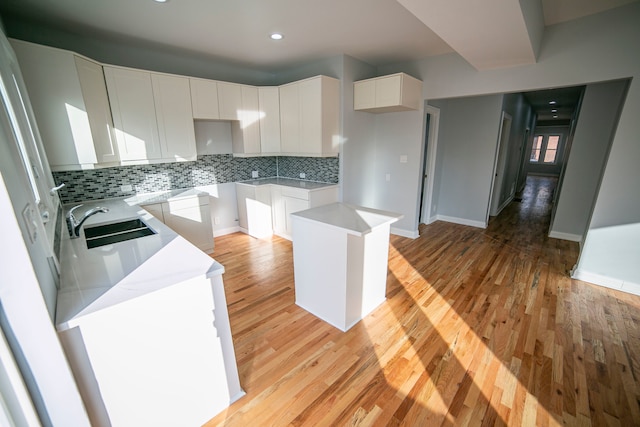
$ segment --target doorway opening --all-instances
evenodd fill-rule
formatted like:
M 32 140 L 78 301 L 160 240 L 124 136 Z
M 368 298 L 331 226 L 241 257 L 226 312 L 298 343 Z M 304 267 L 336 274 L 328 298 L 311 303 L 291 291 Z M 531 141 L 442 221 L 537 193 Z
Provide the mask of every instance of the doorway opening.
M 433 202 L 434 177 L 437 147 L 440 109 L 426 104 L 425 109 L 425 126 L 424 139 L 421 180 L 420 187 L 420 196 L 418 218 L 418 224 L 428 224 L 434 221 L 437 207 Z

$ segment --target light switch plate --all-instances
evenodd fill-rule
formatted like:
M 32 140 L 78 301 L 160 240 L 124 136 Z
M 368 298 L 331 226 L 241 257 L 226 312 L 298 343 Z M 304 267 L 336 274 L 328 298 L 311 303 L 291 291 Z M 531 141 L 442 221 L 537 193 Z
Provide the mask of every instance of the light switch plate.
M 258 178 L 259 176 L 259 172 L 257 171 L 252 171 L 252 178 Z

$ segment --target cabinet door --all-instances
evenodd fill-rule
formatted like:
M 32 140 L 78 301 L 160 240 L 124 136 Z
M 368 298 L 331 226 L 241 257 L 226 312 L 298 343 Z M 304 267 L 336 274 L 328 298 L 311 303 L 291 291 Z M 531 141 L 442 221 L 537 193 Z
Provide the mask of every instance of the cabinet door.
M 385 107 L 397 105 L 401 103 L 400 95 L 401 91 L 401 75 L 394 75 L 387 77 L 381 77 L 376 80 L 375 103 L 375 107 Z
M 271 200 L 273 229 L 275 234 L 281 235 L 285 232 L 286 224 L 284 209 L 284 204 L 283 204 L 281 187 L 276 185 L 271 185 Z
M 111 67 L 104 67 L 105 75 L 114 123 L 116 137 L 121 160 L 126 161 L 160 159 L 162 154 L 159 139 L 150 72 Z
M 24 81 L 28 89 L 28 93 L 49 163 L 53 170 L 78 169 L 84 166 L 91 167 L 97 162 L 88 118 L 73 53 L 21 41 L 12 40 L 11 44 L 16 54 Z
M 238 215 L 239 227 L 245 230 L 249 229 L 248 228 L 247 201 L 249 200 L 255 199 L 255 187 L 247 185 L 240 184 L 236 184 L 236 195 L 238 210 Z
M 242 94 L 241 85 L 231 83 L 217 82 L 218 97 L 219 105 L 219 114 L 221 120 L 241 120 L 240 113 L 242 107 Z
M 280 141 L 281 137 L 280 126 L 280 112 L 279 89 L 276 87 L 258 87 L 260 118 L 260 131 L 261 153 L 280 153 Z
M 377 79 L 372 79 L 354 83 L 354 110 L 356 110 L 375 107 L 376 89 L 376 83 Z
M 281 153 L 297 153 L 299 148 L 300 128 L 300 111 L 299 88 L 298 84 L 294 84 L 284 85 L 279 88 L 280 102 L 281 143 Z
M 175 161 L 196 160 L 196 150 L 195 135 L 191 105 L 190 87 L 188 78 L 182 77 L 157 74 L 151 74 L 156 115 L 157 119 L 158 131 L 163 158 Z
M 292 213 L 307 209 L 309 208 L 309 201 L 290 197 L 286 196 L 282 196 L 282 200 L 284 208 L 285 222 L 285 234 L 290 237 L 292 233 L 292 221 L 290 215 Z
M 120 159 L 117 148 L 117 144 L 113 132 L 113 124 L 106 87 L 103 69 L 100 64 L 75 56 L 75 62 L 81 87 L 92 136 L 93 136 L 93 143 L 98 163 L 111 163 L 118 162 Z
M 207 80 L 190 78 L 190 85 L 191 97 L 193 116 L 194 119 L 220 119 L 217 82 L 213 80 Z
M 243 153 L 256 154 L 261 152 L 260 141 L 260 113 L 258 91 L 257 87 L 241 85 L 242 104 L 239 113 L 240 124 L 243 136 Z
M 300 83 L 300 127 L 299 152 L 310 154 L 320 154 L 322 147 L 322 119 L 322 82 L 320 78 L 306 80 Z
M 168 202 L 162 204 L 163 215 L 165 224 L 181 236 L 200 249 L 206 252 L 211 252 L 214 246 L 212 225 L 210 215 L 210 209 L 208 204 L 198 202 L 199 198 L 194 198 L 192 203 L 187 203 L 183 199 L 177 203 Z

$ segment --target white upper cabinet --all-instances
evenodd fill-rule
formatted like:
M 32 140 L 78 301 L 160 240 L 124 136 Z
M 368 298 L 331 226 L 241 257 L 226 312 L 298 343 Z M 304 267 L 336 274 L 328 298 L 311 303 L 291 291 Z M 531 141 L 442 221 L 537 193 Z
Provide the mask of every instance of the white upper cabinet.
M 293 153 L 298 151 L 299 147 L 300 125 L 299 127 L 301 113 L 299 95 L 299 85 L 294 83 L 286 85 L 280 86 L 279 90 L 281 134 L 281 153 Z
M 121 160 L 125 162 L 145 162 L 149 160 L 158 160 L 162 158 L 150 73 L 145 71 L 106 66 L 104 70 Z
M 184 77 L 152 73 L 151 77 L 162 157 L 174 161 L 183 161 L 196 160 L 196 147 L 189 79 Z
M 339 100 L 340 84 L 339 80 L 325 76 L 315 77 L 280 86 L 281 151 L 282 154 L 314 157 L 333 156 L 337 155 L 339 150 Z
M 219 107 L 219 115 L 221 120 L 241 120 L 240 113 L 242 109 L 242 85 L 231 83 L 221 82 L 217 82 L 217 86 Z
M 390 75 L 354 82 L 354 110 L 364 111 L 378 113 L 414 110 L 419 110 L 422 99 L 422 82 L 404 73 L 399 73 Z
M 279 154 L 281 151 L 280 112 L 279 87 L 258 87 L 260 117 L 259 121 L 261 150 L 262 154 Z
M 233 120 L 232 127 L 233 154 L 243 156 L 259 156 L 261 153 L 260 130 L 260 112 L 258 91 L 257 87 L 245 85 L 238 85 L 241 95 L 241 101 L 237 108 L 237 119 Z
M 118 146 L 122 163 L 129 164 L 172 161 L 195 160 L 196 150 L 190 90 L 188 78 L 125 68 L 105 66 L 104 68 Z
M 215 80 L 208 80 L 204 79 L 190 78 L 190 85 L 192 109 L 194 119 L 206 119 L 215 120 L 220 119 L 218 94 L 217 83 Z
M 116 164 L 120 159 L 114 133 L 111 112 L 109 104 L 103 69 L 100 64 L 75 56 L 75 61 L 86 109 L 94 145 L 96 157 L 99 164 Z
M 119 158 L 112 132 L 113 128 L 102 68 L 99 64 L 76 55 L 71 52 L 16 40 L 10 40 L 16 54 L 36 118 L 49 163 L 52 171 L 86 169 L 117 164 Z

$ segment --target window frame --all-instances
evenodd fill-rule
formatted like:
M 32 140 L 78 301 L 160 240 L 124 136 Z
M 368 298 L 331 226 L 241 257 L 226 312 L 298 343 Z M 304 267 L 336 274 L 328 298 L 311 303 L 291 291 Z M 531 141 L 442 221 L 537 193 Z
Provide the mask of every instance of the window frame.
M 529 159 L 529 164 L 540 165 L 557 165 L 559 160 L 559 156 L 562 145 L 563 134 L 559 132 L 552 132 L 548 133 L 538 133 L 533 136 Z M 547 151 L 549 138 L 556 137 L 558 138 L 553 161 L 544 161 Z M 535 143 L 538 138 L 542 138 L 541 144 L 539 149 L 535 148 Z M 533 154 L 536 150 L 538 153 L 537 157 L 535 160 Z

